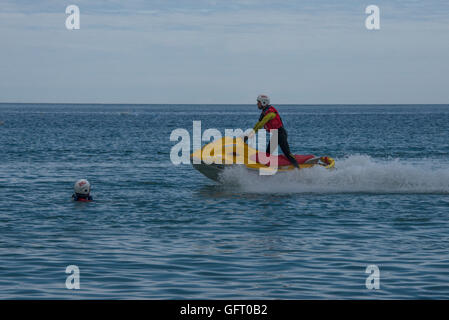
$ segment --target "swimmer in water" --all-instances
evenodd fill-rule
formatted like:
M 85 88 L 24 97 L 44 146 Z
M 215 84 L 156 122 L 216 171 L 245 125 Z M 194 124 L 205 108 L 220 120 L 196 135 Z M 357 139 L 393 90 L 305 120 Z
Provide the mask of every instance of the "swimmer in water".
M 88 202 L 93 201 L 93 199 L 91 195 L 90 194 L 91 187 L 89 182 L 85 179 L 81 179 L 76 182 L 74 186 L 74 192 L 75 192 L 72 196 L 73 201 Z

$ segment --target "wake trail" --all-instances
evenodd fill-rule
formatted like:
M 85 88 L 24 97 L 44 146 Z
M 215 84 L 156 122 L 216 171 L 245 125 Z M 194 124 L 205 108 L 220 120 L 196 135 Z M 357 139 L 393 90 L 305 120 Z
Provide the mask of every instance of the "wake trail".
M 449 166 L 443 166 L 435 160 L 425 159 L 418 162 L 407 162 L 398 159 L 388 160 L 378 160 L 366 155 L 352 155 L 342 159 L 336 159 L 336 169 L 330 170 L 317 166 L 296 172 L 278 173 L 273 176 L 260 176 L 241 167 L 234 167 L 226 169 L 221 176 L 221 182 L 226 186 L 239 187 L 242 192 L 267 193 L 401 193 L 449 194 Z

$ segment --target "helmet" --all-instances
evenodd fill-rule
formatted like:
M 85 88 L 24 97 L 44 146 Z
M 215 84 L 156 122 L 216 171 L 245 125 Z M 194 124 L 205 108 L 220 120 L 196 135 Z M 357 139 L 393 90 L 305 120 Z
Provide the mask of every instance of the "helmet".
M 266 95 L 265 95 L 262 94 L 257 97 L 257 101 L 260 102 L 263 107 L 265 107 L 269 105 L 270 105 L 270 98 Z
M 74 186 L 74 190 L 76 194 L 85 195 L 89 195 L 91 187 L 89 182 L 85 179 L 81 179 L 76 182 Z

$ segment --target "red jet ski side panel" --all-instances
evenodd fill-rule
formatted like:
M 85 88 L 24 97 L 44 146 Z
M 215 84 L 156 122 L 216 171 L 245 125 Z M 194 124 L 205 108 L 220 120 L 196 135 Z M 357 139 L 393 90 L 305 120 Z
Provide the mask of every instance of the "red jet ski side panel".
M 275 156 L 276 155 L 271 155 L 270 158 L 272 158 L 276 157 L 277 159 L 277 165 L 280 166 L 286 166 L 291 165 L 290 161 L 283 155 L 279 155 Z M 315 157 L 314 155 L 294 155 L 298 163 L 298 164 L 302 164 L 306 162 L 306 161 Z M 263 163 L 259 161 L 259 155 L 263 156 L 267 157 L 267 154 L 263 152 L 259 152 L 256 154 L 251 156 L 250 159 L 259 163 L 269 166 L 271 164 L 269 163 Z

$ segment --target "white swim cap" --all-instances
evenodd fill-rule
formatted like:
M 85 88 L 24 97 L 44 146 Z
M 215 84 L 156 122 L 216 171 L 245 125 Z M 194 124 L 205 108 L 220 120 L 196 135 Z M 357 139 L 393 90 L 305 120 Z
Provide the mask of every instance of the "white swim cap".
M 266 95 L 265 95 L 262 94 L 257 97 L 257 101 L 260 102 L 263 107 L 265 107 L 269 105 L 270 105 L 270 98 Z
M 89 182 L 85 179 L 81 179 L 76 182 L 74 186 L 75 193 L 83 195 L 89 195 L 91 187 Z

